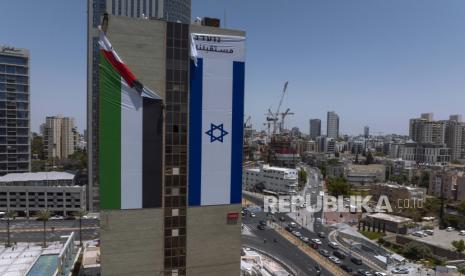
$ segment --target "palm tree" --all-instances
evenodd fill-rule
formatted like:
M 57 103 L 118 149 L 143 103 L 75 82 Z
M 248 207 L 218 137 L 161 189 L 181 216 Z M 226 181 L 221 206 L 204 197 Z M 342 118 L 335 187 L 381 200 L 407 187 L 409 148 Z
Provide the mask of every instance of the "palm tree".
M 46 224 L 48 220 L 49 220 L 52 215 L 50 211 L 47 209 L 43 209 L 38 212 L 38 219 L 42 221 L 43 221 L 43 229 L 44 233 L 43 240 L 43 246 L 45 249 L 46 245 Z
M 82 217 L 86 215 L 87 213 L 87 211 L 83 209 L 80 209 L 80 210 L 73 213 L 72 215 L 76 217 L 78 217 L 79 221 L 79 235 L 80 245 L 82 248 L 83 243 L 82 242 Z
M 10 220 L 12 219 L 16 219 L 14 218 L 18 216 L 17 212 L 13 211 L 7 211 L 5 215 L 5 216 L 7 219 L 7 242 L 6 247 L 10 247 L 11 246 L 10 239 Z

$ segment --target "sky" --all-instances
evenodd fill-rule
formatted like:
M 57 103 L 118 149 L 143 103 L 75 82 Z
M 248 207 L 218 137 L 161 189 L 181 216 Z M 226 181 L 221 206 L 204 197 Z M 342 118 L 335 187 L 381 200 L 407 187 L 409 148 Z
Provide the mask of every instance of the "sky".
M 254 128 L 262 129 L 268 107 L 276 110 L 284 82 L 289 81 L 288 91 L 281 109 L 290 108 L 295 114 L 286 121 L 286 126 L 298 126 L 304 133 L 308 132 L 308 119 L 320 118 L 325 133 L 326 111 L 333 110 L 340 115 L 341 133 L 360 134 L 366 124 L 374 132 L 407 134 L 408 120 L 426 112 L 434 112 L 437 119 L 446 119 L 449 114 L 465 114 L 465 1 L 461 0 L 292 0 L 192 0 L 192 17 L 203 16 L 226 18 L 226 27 L 245 30 L 247 34 L 247 53 L 245 94 L 246 116 L 251 115 Z M 33 131 L 37 131 L 47 115 L 59 115 L 75 117 L 78 128 L 82 131 L 86 124 L 86 0 L 7 0 L 0 3 L 0 44 L 31 49 L 31 123 Z

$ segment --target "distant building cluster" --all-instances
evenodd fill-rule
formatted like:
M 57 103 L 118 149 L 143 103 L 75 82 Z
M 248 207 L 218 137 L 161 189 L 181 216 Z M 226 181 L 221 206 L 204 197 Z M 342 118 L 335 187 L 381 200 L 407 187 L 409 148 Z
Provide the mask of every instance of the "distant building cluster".
M 65 159 L 72 155 L 79 146 L 80 148 L 80 143 L 81 137 L 74 124 L 74 120 L 73 118 L 58 116 L 50 116 L 46 118 L 45 123 L 41 125 L 41 133 L 43 137 L 45 159 Z

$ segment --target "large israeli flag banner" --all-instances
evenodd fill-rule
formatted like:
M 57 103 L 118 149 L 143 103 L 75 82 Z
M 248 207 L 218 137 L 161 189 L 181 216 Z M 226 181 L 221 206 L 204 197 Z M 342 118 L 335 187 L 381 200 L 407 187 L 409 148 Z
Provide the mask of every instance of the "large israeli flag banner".
M 245 37 L 192 33 L 191 42 L 190 89 L 189 108 L 189 206 L 236 204 L 241 203 L 242 179 L 243 123 L 244 109 L 244 78 L 245 56 Z

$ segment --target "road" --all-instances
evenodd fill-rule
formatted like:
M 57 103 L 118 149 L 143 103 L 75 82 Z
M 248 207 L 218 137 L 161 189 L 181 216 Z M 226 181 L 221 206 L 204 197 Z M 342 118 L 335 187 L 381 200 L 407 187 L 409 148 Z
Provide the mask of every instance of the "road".
M 10 222 L 10 237 L 12 242 L 41 242 L 43 239 L 43 222 L 32 219 L 17 219 Z M 49 241 L 56 241 L 63 240 L 62 236 L 69 235 L 72 231 L 76 232 L 78 239 L 79 237 L 79 220 L 49 220 L 46 225 L 47 239 Z M 99 236 L 99 221 L 96 219 L 82 219 L 82 228 L 83 240 L 97 239 Z M 0 242 L 5 242 L 7 238 L 6 229 L 6 221 L 2 220 L 0 222 Z
M 312 259 L 306 254 L 300 250 L 293 244 L 284 238 L 274 230 L 269 228 L 262 230 L 258 230 L 257 227 L 259 220 L 265 219 L 265 213 L 261 212 L 258 213 L 256 218 L 252 218 L 248 216 L 243 217 L 242 222 L 247 233 L 242 235 L 242 243 L 245 247 L 249 246 L 263 251 L 280 260 L 293 269 L 299 275 L 316 275 L 315 267 L 316 261 Z M 323 268 L 322 267 L 321 275 L 332 275 L 330 272 Z M 278 242 L 273 242 L 275 238 Z M 267 242 L 263 242 L 265 238 Z

